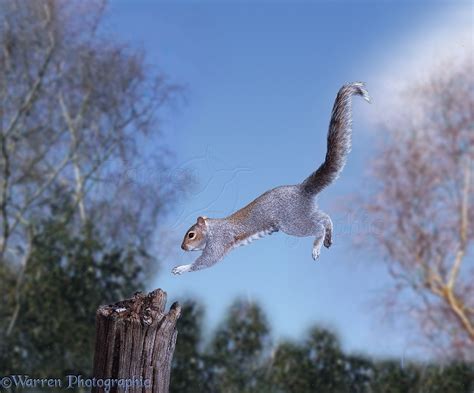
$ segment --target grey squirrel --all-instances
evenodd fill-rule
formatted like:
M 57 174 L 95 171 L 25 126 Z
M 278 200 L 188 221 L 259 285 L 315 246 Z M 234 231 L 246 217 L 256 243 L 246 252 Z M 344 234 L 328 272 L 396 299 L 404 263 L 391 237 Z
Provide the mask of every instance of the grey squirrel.
M 363 83 L 355 82 L 343 86 L 338 92 L 332 112 L 327 139 L 327 152 L 325 160 L 320 167 L 300 184 L 278 187 L 266 192 L 246 206 L 226 218 L 216 219 L 198 216 L 197 222 L 186 232 L 181 247 L 184 251 L 204 251 L 193 263 L 176 267 L 171 271 L 176 274 L 200 270 L 214 265 L 235 247 L 248 244 L 255 239 L 280 231 L 290 235 L 302 237 L 315 236 L 311 257 L 316 260 L 319 256 L 323 244 L 328 249 L 332 243 L 333 224 L 329 216 L 317 208 L 315 196 L 336 179 L 345 165 L 347 156 L 351 148 L 351 97 L 358 94 L 370 103 L 370 99 Z

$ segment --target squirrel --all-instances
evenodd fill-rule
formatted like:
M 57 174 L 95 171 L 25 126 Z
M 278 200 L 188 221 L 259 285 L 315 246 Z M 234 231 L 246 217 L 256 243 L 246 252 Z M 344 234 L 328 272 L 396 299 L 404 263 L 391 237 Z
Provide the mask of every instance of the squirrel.
M 370 98 L 362 82 L 355 82 L 343 86 L 338 92 L 333 108 L 327 138 L 327 151 L 325 160 L 316 171 L 299 184 L 282 186 L 267 191 L 249 204 L 226 218 L 218 218 L 198 217 L 196 223 L 187 230 L 180 248 L 186 251 L 202 251 L 201 255 L 192 264 L 177 266 L 171 272 L 177 274 L 199 270 L 210 267 L 218 262 L 234 248 L 248 244 L 254 240 L 278 231 L 294 236 L 302 237 L 315 236 L 312 251 L 313 260 L 319 258 L 322 246 L 329 248 L 332 243 L 333 225 L 330 216 L 317 208 L 315 196 L 337 179 L 344 167 L 351 148 L 351 97 L 358 94 L 370 103 Z

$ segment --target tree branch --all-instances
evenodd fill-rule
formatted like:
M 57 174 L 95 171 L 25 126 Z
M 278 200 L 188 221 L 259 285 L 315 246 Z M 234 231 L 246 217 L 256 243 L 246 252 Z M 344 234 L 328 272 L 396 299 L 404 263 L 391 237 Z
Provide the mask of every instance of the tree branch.
M 452 290 L 460 269 L 464 255 L 465 255 L 467 243 L 468 223 L 468 209 L 470 189 L 471 163 L 469 158 L 467 160 L 464 176 L 462 195 L 461 199 L 460 214 L 459 242 L 459 246 L 456 254 L 455 259 L 448 278 L 447 287 Z
M 10 122 L 10 123 L 5 132 L 6 137 L 13 132 L 19 120 L 24 113 L 30 108 L 37 93 L 41 86 L 49 64 L 53 56 L 56 45 L 55 41 L 52 35 L 50 35 L 51 44 L 49 48 L 44 61 L 39 71 L 36 79 L 32 86 L 26 95 L 23 104 L 19 108 L 15 115 Z
M 84 200 L 84 178 L 81 173 L 78 154 L 77 152 L 80 141 L 78 138 L 77 131 L 75 124 L 81 119 L 89 100 L 89 94 L 87 94 L 82 103 L 81 108 L 73 120 L 70 115 L 69 111 L 66 106 L 62 93 L 59 93 L 59 101 L 63 116 L 70 132 L 74 151 L 72 158 L 72 160 L 76 185 L 76 190 L 75 197 L 76 203 L 79 209 L 79 214 L 82 222 L 86 222 L 86 214 Z
M 21 261 L 20 271 L 17 278 L 15 288 L 15 305 L 14 310 L 6 331 L 6 337 L 10 336 L 18 318 L 19 313 L 21 306 L 21 287 L 23 283 L 24 278 L 26 269 L 32 250 L 33 236 L 33 232 L 31 228 L 27 230 L 28 234 L 28 238 L 27 247 L 24 255 Z

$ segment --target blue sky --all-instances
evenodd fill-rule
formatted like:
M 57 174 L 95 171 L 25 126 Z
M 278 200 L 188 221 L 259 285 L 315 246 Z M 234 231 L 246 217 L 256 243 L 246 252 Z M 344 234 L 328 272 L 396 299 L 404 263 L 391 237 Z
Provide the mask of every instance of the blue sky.
M 449 38 L 449 34 L 460 27 L 470 29 L 472 10 L 467 2 L 289 2 L 163 2 L 118 0 L 111 3 L 107 27 L 110 33 L 146 50 L 149 64 L 158 65 L 176 81 L 187 85 L 187 104 L 164 120 L 166 139 L 176 152 L 176 174 L 182 169 L 191 170 L 199 182 L 193 194 L 182 200 L 174 211 L 160 227 L 156 242 L 171 247 L 165 254 L 161 272 L 152 285 L 166 290 L 172 300 L 193 297 L 206 304 L 208 329 L 213 329 L 227 307 L 237 297 L 258 300 L 267 311 L 276 339 L 302 337 L 311 324 L 317 323 L 337 330 L 345 350 L 380 356 L 410 357 L 417 355 L 408 332 L 382 320 L 382 312 L 374 307 L 391 283 L 383 263 L 352 245 L 353 236 L 364 237 L 371 227 L 363 217 L 357 222 L 340 211 L 345 196 L 356 193 L 367 186 L 365 172 L 376 146 L 376 121 L 386 113 L 381 104 L 391 93 L 387 88 L 391 81 L 421 72 L 436 58 L 440 48 L 465 44 Z M 330 112 L 336 92 L 344 82 L 364 80 L 374 100 L 370 106 L 357 98 L 354 103 L 354 128 L 353 149 L 342 177 L 320 196 L 320 207 L 331 215 L 336 226 L 334 244 L 330 250 L 324 250 L 318 262 L 311 260 L 312 238 L 298 239 L 279 233 L 235 250 L 213 268 L 177 277 L 170 274 L 172 266 L 191 262 L 198 255 L 182 252 L 179 248 L 182 236 L 199 214 L 220 218 L 243 206 L 265 191 L 278 185 L 298 183 L 322 162 L 326 148 L 325 141 Z

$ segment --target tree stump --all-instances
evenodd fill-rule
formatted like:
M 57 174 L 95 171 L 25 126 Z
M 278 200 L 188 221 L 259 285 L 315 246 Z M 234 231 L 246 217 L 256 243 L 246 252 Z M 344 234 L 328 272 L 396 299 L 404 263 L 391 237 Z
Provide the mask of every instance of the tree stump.
M 100 306 L 96 314 L 96 337 L 94 361 L 94 385 L 91 392 L 123 392 L 127 384 L 127 392 L 154 393 L 168 393 L 169 387 L 171 363 L 177 338 L 176 322 L 180 315 L 181 309 L 177 302 L 172 305 L 169 312 L 165 314 L 165 309 L 167 294 L 159 288 L 147 294 L 136 293 L 132 299 L 124 300 L 112 305 Z

